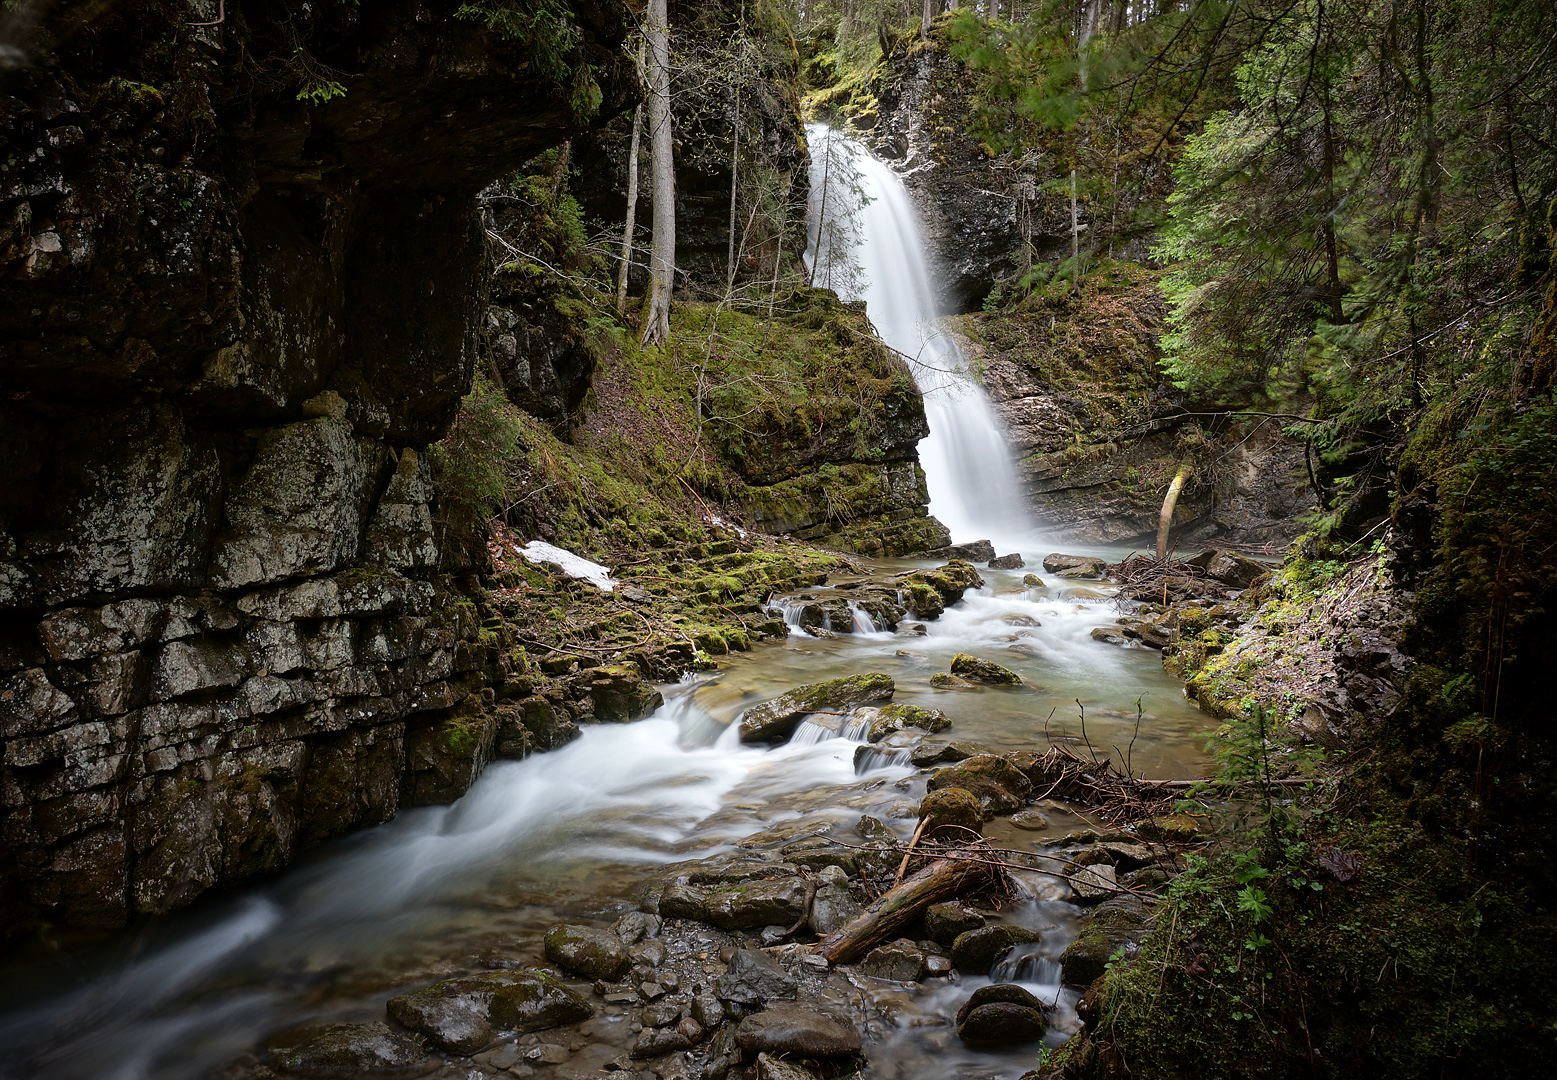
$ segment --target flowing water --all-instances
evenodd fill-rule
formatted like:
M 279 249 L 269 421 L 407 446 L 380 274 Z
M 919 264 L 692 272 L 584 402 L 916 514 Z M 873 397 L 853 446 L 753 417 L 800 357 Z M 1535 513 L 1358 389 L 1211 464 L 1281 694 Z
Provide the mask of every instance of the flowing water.
M 1036 531 L 1024 510 L 1011 454 L 987 397 L 968 372 L 956 344 L 938 326 L 935 293 L 916 208 L 900 177 L 857 141 L 821 123 L 806 126 L 812 154 L 810 177 L 813 192 L 825 192 L 824 198 L 813 197 L 809 250 L 818 267 L 816 283 L 835 288 L 845 300 L 865 299 L 869 316 L 880 337 L 908 360 L 924 398 L 931 433 L 918 447 L 929 490 L 931 512 L 951 530 L 954 543 L 989 538 L 1004 552 L 1031 544 Z
M 494 763 L 455 805 L 403 812 L 394 822 L 335 841 L 270 882 L 136 928 L 102 945 L 11 958 L 0 972 L 0 1076 L 76 1080 L 204 1077 L 281 1029 L 307 1022 L 380 1019 L 388 996 L 454 972 L 540 960 L 540 933 L 558 920 L 607 920 L 634 907 L 644 884 L 667 864 L 825 828 L 849 837 L 864 814 L 908 837 L 926 779 L 907 764 L 904 735 L 862 752 L 860 729 L 806 722 L 788 744 L 770 749 L 740 745 L 731 723 L 745 707 L 801 684 L 864 671 L 884 671 L 896 680 L 896 700 L 943 709 L 954 723 L 945 736 L 1004 749 L 1042 749 L 1055 739 L 1128 763 L 1137 774 L 1179 778 L 1204 771 L 1193 735 L 1205 722 L 1150 651 L 1098 644 L 1088 632 L 1116 617 L 1107 589 L 1068 584 L 1027 587 L 1019 572 L 984 571 L 987 582 L 918 633 L 883 631 L 856 607 L 853 633 L 814 638 L 803 631 L 723 660 L 719 671 L 664 688 L 668 702 L 654 717 L 627 725 L 593 726 L 563 749 L 522 761 Z M 891 171 L 855 150 L 869 202 L 857 251 L 876 281 L 864 291 L 877 326 L 897 348 L 922 358 L 933 433 L 922 448 L 936 504 L 960 540 L 990 536 L 1035 562 L 1044 552 L 1004 487 L 1004 448 L 981 394 L 954 371 L 956 353 L 930 331 L 928 288 L 911 207 Z M 856 980 L 873 1013 L 869 1076 L 898 1080 L 938 1080 L 957 1075 L 1016 1076 L 1032 1065 L 1032 1050 L 998 1053 L 966 1050 L 945 1020 L 985 977 L 915 984 Z M 1055 959 L 1074 935 L 1079 913 L 1062 882 L 1035 871 L 1016 874 L 1025 897 L 1001 917 L 1043 931 L 1041 940 L 1005 958 L 994 978 L 1018 981 L 1058 1007 L 1051 1045 L 1076 1030 L 1073 992 L 1061 988 Z M 928 682 L 958 652 L 972 652 L 1020 673 L 1021 687 L 938 691 Z M 1046 828 L 1026 832 L 998 819 L 987 830 L 998 846 L 1041 852 L 1085 817 L 1051 804 Z M 614 1056 L 630 1039 L 625 1018 L 607 1014 L 587 1032 Z M 588 1052 L 569 1065 L 539 1066 L 524 1075 L 571 1080 Z M 439 1078 L 488 1076 L 465 1061 L 445 1066 Z M 884 561 L 880 574 L 922 564 Z

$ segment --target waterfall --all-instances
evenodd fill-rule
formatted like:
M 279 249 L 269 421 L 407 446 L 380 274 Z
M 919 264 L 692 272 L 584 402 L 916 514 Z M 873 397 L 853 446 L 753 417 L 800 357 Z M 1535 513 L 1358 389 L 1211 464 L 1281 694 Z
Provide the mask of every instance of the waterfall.
M 870 319 L 884 342 L 907 357 L 923 396 L 931 434 L 919 444 L 919 454 L 929 490 L 931 512 L 950 529 L 954 543 L 989 538 L 1003 549 L 1033 548 L 1033 534 L 1008 446 L 986 395 L 968 371 L 957 345 L 938 327 L 934 292 L 916 209 L 900 177 L 855 140 L 820 123 L 806 127 L 812 153 L 808 251 L 817 266 L 814 284 L 835 289 L 845 300 L 865 299 Z

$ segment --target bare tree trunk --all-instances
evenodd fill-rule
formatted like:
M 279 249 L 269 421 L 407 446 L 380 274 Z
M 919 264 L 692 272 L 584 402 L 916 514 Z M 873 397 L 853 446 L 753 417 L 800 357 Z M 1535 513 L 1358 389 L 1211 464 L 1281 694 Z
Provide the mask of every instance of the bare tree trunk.
M 1176 507 L 1176 503 L 1188 474 L 1188 466 L 1180 466 L 1165 496 L 1160 515 L 1157 543 L 1157 558 L 1160 562 L 1166 558 L 1172 516 Z
M 741 126 L 739 82 L 735 80 L 732 84 L 733 102 L 730 203 L 729 220 L 729 241 L 727 261 L 727 276 L 726 299 L 733 293 L 733 283 L 736 271 L 736 237 L 740 144 Z
M 1076 171 L 1073 167 L 1071 171 L 1071 186 L 1070 201 L 1073 257 L 1072 262 L 1073 284 L 1075 293 L 1079 295 L 1081 288 L 1081 267 L 1079 253 L 1079 227 L 1077 197 L 1077 184 Z
M 638 190 L 639 157 L 642 122 L 642 106 L 634 110 L 634 114 L 628 166 L 626 214 L 622 242 L 622 255 L 618 274 L 616 308 L 617 316 L 622 316 L 626 309 L 628 278 L 632 257 Z
M 929 30 L 932 19 L 932 7 L 935 0 L 923 0 L 921 30 L 921 34 L 922 40 L 928 41 L 929 37 Z
M 675 269 L 675 193 L 670 98 L 670 73 L 667 0 L 649 0 L 646 34 L 650 53 L 649 74 L 650 93 L 648 102 L 653 186 L 653 243 L 649 305 L 642 338 L 643 344 L 658 344 L 669 337 L 669 316 Z
M 954 851 L 946 858 L 933 862 L 878 898 L 858 917 L 820 942 L 816 948 L 833 964 L 849 963 L 863 956 L 878 943 L 896 937 L 931 904 L 983 888 L 997 880 L 998 871 L 989 866 L 985 856 L 974 862 L 963 859 Z
M 570 162 L 571 140 L 562 142 L 558 150 L 557 159 L 553 169 L 550 181 L 550 196 L 554 202 L 565 181 Z

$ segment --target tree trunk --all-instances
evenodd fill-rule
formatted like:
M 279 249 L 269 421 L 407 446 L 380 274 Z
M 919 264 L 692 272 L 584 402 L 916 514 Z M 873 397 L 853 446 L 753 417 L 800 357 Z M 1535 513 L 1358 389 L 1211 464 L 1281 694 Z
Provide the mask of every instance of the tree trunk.
M 922 11 L 921 34 L 922 40 L 928 41 L 929 37 L 929 30 L 932 19 L 932 10 L 933 0 L 924 0 Z
M 733 97 L 733 103 L 730 200 L 726 299 L 733 293 L 733 284 L 736 271 L 736 258 L 737 250 L 735 229 L 737 224 L 739 163 L 741 127 L 739 83 L 735 81 L 731 86 Z
M 820 942 L 817 949 L 833 964 L 850 963 L 863 956 L 879 943 L 899 936 L 931 904 L 983 888 L 997 879 L 998 871 L 983 861 L 969 861 L 952 852 L 947 858 L 938 860 L 913 875 L 877 899 L 858 917 Z
M 1072 269 L 1074 292 L 1079 296 L 1081 289 L 1081 265 L 1079 255 L 1079 225 L 1077 199 L 1077 184 L 1076 171 L 1073 167 L 1071 171 L 1071 186 L 1070 201 L 1073 257 L 1072 262 Z
M 550 196 L 554 202 L 565 181 L 570 161 L 571 140 L 562 143 L 558 149 L 557 159 L 550 180 Z
M 666 341 L 669 335 L 669 315 L 675 271 L 675 197 L 670 95 L 670 72 L 667 0 L 649 0 L 646 34 L 650 52 L 648 114 L 649 118 L 653 191 L 653 241 L 649 303 L 642 341 L 647 345 Z
M 616 311 L 619 317 L 625 314 L 629 272 L 632 261 L 638 187 L 639 157 L 642 122 L 642 107 L 634 109 L 634 114 L 628 166 L 626 214 L 622 242 L 622 255 L 618 273 Z
M 1181 466 L 1176 473 L 1165 496 L 1160 515 L 1157 543 L 1157 559 L 1161 561 L 1166 559 L 1171 522 L 1178 498 L 1188 475 L 1188 466 Z

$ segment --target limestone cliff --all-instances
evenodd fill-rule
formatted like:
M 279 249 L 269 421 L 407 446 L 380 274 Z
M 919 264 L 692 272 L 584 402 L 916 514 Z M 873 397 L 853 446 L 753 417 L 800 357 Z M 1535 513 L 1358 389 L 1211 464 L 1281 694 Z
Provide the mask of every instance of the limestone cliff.
M 301 848 L 346 829 L 387 819 L 403 804 L 450 797 L 462 781 L 446 764 L 451 724 L 470 712 L 495 660 L 495 640 L 441 568 L 422 447 L 444 432 L 471 380 L 488 262 L 475 193 L 504 170 L 632 106 L 640 92 L 623 44 L 630 18 L 618 0 L 582 0 L 534 40 L 503 38 L 447 1 L 294 5 L 228 0 L 220 23 L 212 2 L 126 2 L 36 25 L 8 48 L 0 168 L 0 583 L 0 713 L 4 918 L 107 925 L 177 906 L 215 884 L 285 864 Z M 462 758 L 465 784 L 493 743 L 490 723 Z

